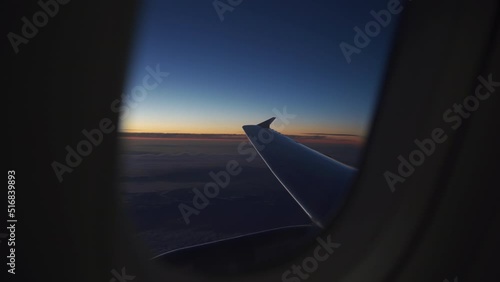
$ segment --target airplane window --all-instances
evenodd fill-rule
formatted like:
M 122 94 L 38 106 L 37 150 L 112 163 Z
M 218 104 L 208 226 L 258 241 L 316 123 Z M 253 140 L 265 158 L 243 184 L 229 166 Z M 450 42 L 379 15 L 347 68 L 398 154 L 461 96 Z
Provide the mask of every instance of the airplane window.
M 376 0 L 332 1 L 232 1 L 228 0 L 200 1 L 189 0 L 177 1 L 146 0 L 143 5 L 137 23 L 126 83 L 121 103 L 120 134 L 122 168 L 120 180 L 126 213 L 136 229 L 135 237 L 148 246 L 152 258 L 194 265 L 202 247 L 204 254 L 219 250 L 219 256 L 226 256 L 226 269 L 239 269 L 237 263 L 243 254 L 252 253 L 251 258 L 265 263 L 286 255 L 307 243 L 333 220 L 341 206 L 357 173 L 368 135 L 402 5 L 399 1 Z

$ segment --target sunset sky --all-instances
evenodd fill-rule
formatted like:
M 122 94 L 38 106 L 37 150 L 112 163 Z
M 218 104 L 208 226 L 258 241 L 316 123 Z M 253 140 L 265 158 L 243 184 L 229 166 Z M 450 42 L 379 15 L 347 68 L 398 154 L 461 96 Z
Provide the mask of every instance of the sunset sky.
M 354 26 L 363 26 L 373 18 L 368 12 L 385 8 L 388 1 L 343 1 L 337 4 L 325 0 L 312 3 L 301 1 L 244 1 L 232 11 L 224 14 L 224 22 L 220 21 L 211 1 L 188 0 L 178 1 L 147 0 L 142 8 L 137 24 L 124 94 L 128 94 L 134 86 L 141 85 L 146 72 L 146 65 L 154 68 L 159 63 L 161 71 L 171 73 L 156 89 L 149 91 L 145 100 L 139 103 L 121 123 L 121 132 L 204 133 L 242 134 L 241 125 L 255 124 L 274 116 L 273 110 L 287 108 L 288 113 L 297 115 L 281 131 L 286 134 L 296 134 L 317 133 L 366 135 L 372 117 L 383 75 L 395 24 L 385 27 L 360 54 L 353 55 L 352 62 L 348 65 L 338 45 L 343 41 L 353 45 Z

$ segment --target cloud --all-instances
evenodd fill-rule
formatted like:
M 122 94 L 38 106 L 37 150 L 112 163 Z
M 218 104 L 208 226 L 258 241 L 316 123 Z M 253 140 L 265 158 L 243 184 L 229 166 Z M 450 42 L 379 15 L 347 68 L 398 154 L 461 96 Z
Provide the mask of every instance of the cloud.
M 361 136 L 353 134 L 342 134 L 326 133 L 303 133 L 307 135 L 325 136 L 336 136 L 353 137 L 361 137 Z

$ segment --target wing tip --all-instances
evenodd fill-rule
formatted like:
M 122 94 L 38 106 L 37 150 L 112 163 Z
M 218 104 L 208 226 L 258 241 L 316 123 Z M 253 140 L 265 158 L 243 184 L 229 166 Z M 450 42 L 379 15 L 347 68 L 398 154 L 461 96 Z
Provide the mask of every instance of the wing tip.
M 275 117 L 271 117 L 271 118 L 256 125 L 264 128 L 270 128 L 271 123 L 275 120 Z
M 245 125 L 241 127 L 245 130 L 246 133 L 246 129 L 250 128 L 251 127 L 260 126 L 258 127 L 269 129 L 271 124 L 276 118 L 277 117 L 272 117 L 256 125 Z

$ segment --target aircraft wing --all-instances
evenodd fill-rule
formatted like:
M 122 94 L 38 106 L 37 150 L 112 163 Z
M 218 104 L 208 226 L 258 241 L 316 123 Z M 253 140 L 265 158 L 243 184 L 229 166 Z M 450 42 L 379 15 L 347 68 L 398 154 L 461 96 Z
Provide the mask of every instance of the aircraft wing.
M 270 124 L 274 121 L 274 117 L 257 125 L 246 125 L 242 127 L 252 144 L 266 164 L 283 186 L 315 224 L 322 228 L 331 220 L 341 204 L 352 180 L 356 170 L 329 157 L 291 139 L 270 128 Z
M 340 208 L 349 187 L 356 173 L 356 169 L 352 168 L 295 141 L 269 128 L 275 117 L 256 125 L 244 125 L 243 129 L 251 143 L 269 168 L 283 186 L 303 210 L 311 218 L 311 224 L 278 228 L 192 246 L 167 252 L 154 258 L 187 269 L 202 269 L 212 272 L 248 269 L 286 257 L 291 255 L 289 250 L 296 250 L 312 242 L 329 222 Z

